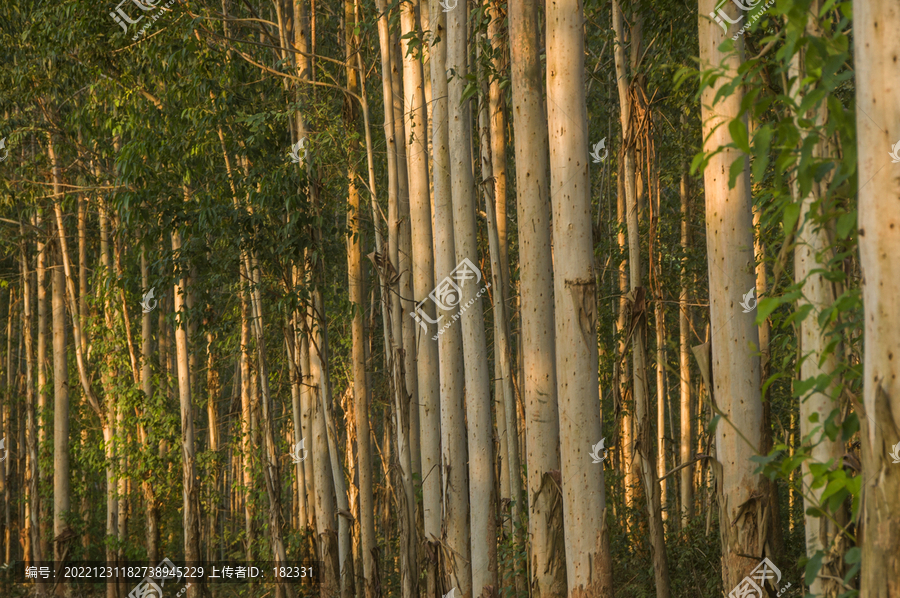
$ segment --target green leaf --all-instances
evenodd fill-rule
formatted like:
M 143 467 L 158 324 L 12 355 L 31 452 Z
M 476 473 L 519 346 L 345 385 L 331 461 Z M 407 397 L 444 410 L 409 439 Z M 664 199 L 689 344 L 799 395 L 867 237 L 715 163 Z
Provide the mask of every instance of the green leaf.
M 737 147 L 747 154 L 751 153 L 748 136 L 747 126 L 741 117 L 729 121 L 728 126 L 732 139 Z

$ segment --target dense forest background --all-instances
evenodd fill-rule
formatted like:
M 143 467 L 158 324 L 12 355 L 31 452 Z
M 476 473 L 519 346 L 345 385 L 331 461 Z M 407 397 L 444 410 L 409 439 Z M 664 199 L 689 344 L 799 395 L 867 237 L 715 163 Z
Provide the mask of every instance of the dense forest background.
M 0 7 L 0 571 L 4 596 L 199 596 L 666 597 L 760 596 L 900 597 L 900 63 L 900 7 L 895 0 L 585 0 L 219 0 L 127 0 L 120 2 L 6 0 Z M 181 583 L 148 592 L 147 581 L 37 583 L 23 572 L 41 564 L 162 562 L 315 564 L 319 585 Z

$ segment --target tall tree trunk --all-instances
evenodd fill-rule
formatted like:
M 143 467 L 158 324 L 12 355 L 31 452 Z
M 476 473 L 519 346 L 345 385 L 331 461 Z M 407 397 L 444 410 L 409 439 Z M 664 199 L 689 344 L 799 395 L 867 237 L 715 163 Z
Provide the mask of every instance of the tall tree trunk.
M 771 506 L 766 504 L 768 495 L 763 477 L 754 473 L 757 467 L 751 458 L 762 450 L 763 432 L 763 410 L 760 395 L 760 362 L 756 349 L 759 339 L 754 313 L 744 314 L 738 311 L 738 303 L 745 290 L 755 289 L 752 214 L 748 157 L 735 148 L 723 147 L 733 142 L 727 124 L 738 115 L 743 94 L 741 88 L 712 105 L 718 89 L 737 74 L 742 54 L 742 39 L 735 42 L 736 52 L 726 53 L 718 49 L 727 34 L 708 15 L 716 10 L 716 0 L 701 0 L 699 21 L 701 69 L 725 67 L 725 76 L 701 92 L 701 111 L 705 152 L 719 151 L 708 163 L 704 171 L 712 356 L 712 403 L 723 418 L 716 429 L 716 463 L 722 557 L 723 586 L 727 589 L 734 588 L 755 565 L 754 558 L 771 555 L 769 536 Z M 744 162 L 734 188 L 729 188 L 729 172 L 736 159 Z M 734 18 L 738 7 L 727 4 L 720 9 Z
M 408 35 L 418 31 L 416 13 L 420 8 L 419 0 L 401 4 L 401 21 L 405 107 L 410 116 L 404 120 L 406 152 L 409 181 L 410 215 L 412 250 L 412 278 L 415 308 L 424 310 L 429 321 L 434 321 L 435 311 L 430 301 L 418 306 L 434 288 L 434 261 L 428 156 L 428 116 L 426 108 L 422 63 L 417 60 Z M 420 473 L 422 478 L 424 531 L 426 542 L 439 541 L 441 522 L 440 419 L 439 402 L 440 380 L 438 360 L 438 345 L 424 324 L 415 328 L 416 366 L 421 458 Z M 428 594 L 433 597 L 436 593 L 436 559 L 428 562 Z
M 680 183 L 681 213 L 681 247 L 683 255 L 681 263 L 679 303 L 679 342 L 680 402 L 680 465 L 684 466 L 680 473 L 681 528 L 686 528 L 694 517 L 693 493 L 693 466 L 686 466 L 692 459 L 692 438 L 694 415 L 691 399 L 691 376 L 689 352 L 689 337 L 690 333 L 687 265 L 691 242 L 690 235 L 689 177 L 683 164 Z
M 857 102 L 861 108 L 857 113 L 859 180 L 868 182 L 860 187 L 858 215 L 860 262 L 863 273 L 862 291 L 865 320 L 864 390 L 861 438 L 863 462 L 863 488 L 860 595 L 869 598 L 886 598 L 900 596 L 900 518 L 900 471 L 890 463 L 888 449 L 900 436 L 900 364 L 896 358 L 900 353 L 900 281 L 897 277 L 900 248 L 900 224 L 896 207 L 900 192 L 896 165 L 886 163 L 885 152 L 900 139 L 900 116 L 891 97 L 892 88 L 900 77 L 900 64 L 897 60 L 900 47 L 896 32 L 900 26 L 900 8 L 888 0 L 854 0 L 854 19 Z
M 560 598 L 566 595 L 566 563 L 564 553 L 555 547 L 563 545 L 562 516 L 558 486 L 553 483 L 552 472 L 560 470 L 559 439 L 560 434 L 557 395 L 556 350 L 554 318 L 552 255 L 547 249 L 551 244 L 547 123 L 543 100 L 543 83 L 539 49 L 538 0 L 521 0 L 508 3 L 512 94 L 517 100 L 514 104 L 516 184 L 518 206 L 521 308 L 521 347 L 525 374 L 522 388 L 527 423 L 524 427 L 526 441 L 528 529 L 531 549 L 529 587 L 533 588 L 535 598 Z
M 153 563 L 159 562 L 159 545 L 160 541 L 159 510 L 153 480 L 148 479 L 142 482 L 142 487 L 146 504 L 146 523 L 147 553 L 149 561 Z M 152 312 L 144 312 L 142 316 L 141 347 L 141 383 L 145 404 L 148 405 L 153 395 L 151 362 L 152 346 Z M 149 290 L 149 275 L 145 250 L 141 250 L 141 287 L 144 294 Z M 145 429 L 142 433 L 142 442 L 144 449 L 149 451 L 159 447 L 153 447 L 148 433 Z
M 599 397 L 596 307 L 597 298 L 593 262 L 586 106 L 583 82 L 584 64 L 584 14 L 581 0 L 546 2 L 546 21 L 547 89 L 554 258 L 554 287 L 558 402 L 560 415 L 561 460 L 568 596 L 612 597 L 611 559 L 606 521 L 605 481 L 602 464 L 597 468 L 588 455 L 590 448 L 603 439 Z
M 184 553 L 186 561 L 197 562 L 201 561 L 200 538 L 199 488 L 196 467 L 195 440 L 188 353 L 189 345 L 186 305 L 186 278 L 182 268 L 175 266 L 174 309 L 176 317 L 175 339 L 177 360 L 183 467 L 183 513 Z M 177 230 L 172 232 L 172 250 L 176 255 L 176 259 L 183 258 L 181 233 Z M 188 598 L 200 598 L 200 584 L 193 584 L 188 589 Z
M 460 286 L 459 305 L 462 309 L 461 321 L 465 369 L 466 413 L 468 441 L 470 503 L 478 507 L 470 511 L 473 596 L 489 596 L 497 589 L 496 500 L 494 480 L 493 427 L 491 419 L 490 371 L 488 366 L 481 292 L 478 287 L 483 277 L 469 271 L 465 278 L 457 277 L 455 282 Z M 475 217 L 475 192 L 472 168 L 470 103 L 462 100 L 467 73 L 467 11 L 464 3 L 461 8 L 448 12 L 448 46 L 447 67 L 455 72 L 448 84 L 450 164 L 455 252 L 458 266 L 467 267 L 463 260 L 477 264 L 477 229 Z
M 53 534 L 55 538 L 61 535 L 66 529 L 66 517 L 70 506 L 69 485 L 69 401 L 66 328 L 65 321 L 65 278 L 62 269 L 57 266 L 53 268 L 52 281 L 52 310 L 54 381 L 54 416 L 53 501 L 54 505 L 53 518 Z M 57 562 L 61 561 L 64 548 L 59 542 L 54 542 L 53 558 Z
M 240 362 L 241 382 L 241 448 L 242 480 L 244 500 L 244 538 L 246 545 L 246 559 L 252 560 L 254 534 L 250 496 L 253 488 L 252 463 L 251 424 L 251 414 L 250 387 L 251 383 L 250 366 L 250 309 L 249 293 L 242 283 L 240 292 L 241 310 Z M 240 280 L 245 281 L 248 276 L 244 263 L 240 262 Z
M 335 500 L 335 487 L 332 472 L 332 462 L 329 455 L 329 441 L 324 412 L 325 406 L 325 386 L 328 382 L 324 378 L 323 366 L 320 351 L 322 335 L 318 328 L 323 324 L 312 307 L 308 315 L 311 326 L 307 326 L 311 342 L 309 354 L 311 386 L 312 430 L 312 456 L 315 461 L 316 523 L 319 546 L 319 560 L 323 562 L 323 571 L 321 587 L 321 598 L 332 598 L 341 594 L 342 574 L 339 561 L 339 552 Z M 318 309 L 318 301 L 314 305 Z
M 49 391 L 47 371 L 48 359 L 48 313 L 46 279 L 46 261 L 50 251 L 51 244 L 38 240 L 36 249 L 37 323 L 37 388 L 38 395 L 37 406 L 38 448 L 39 460 L 43 460 L 48 453 L 47 436 L 49 428 Z M 49 556 L 51 552 L 50 543 L 50 530 L 49 501 L 41 501 L 39 496 L 35 504 L 39 511 L 39 521 L 40 549 L 41 555 Z M 39 487 L 45 488 L 50 474 L 45 468 L 39 468 Z M 38 224 L 42 221 L 39 215 Z
M 441 449 L 441 480 L 444 500 L 443 509 L 443 539 L 441 554 L 446 585 L 441 593 L 454 588 L 463 596 L 472 596 L 470 529 L 468 518 L 469 504 L 469 483 L 466 469 L 468 461 L 464 399 L 464 372 L 461 329 L 455 322 L 438 336 L 440 369 Z M 451 195 L 449 140 L 449 120 L 447 62 L 447 13 L 442 10 L 438 0 L 431 0 L 429 13 L 432 17 L 431 78 L 433 99 L 432 126 L 435 270 L 435 280 L 441 280 L 450 275 L 456 264 L 453 222 L 454 214 Z M 449 323 L 454 310 L 438 306 L 436 313 L 439 328 Z
M 29 563 L 43 561 L 40 540 L 40 506 L 38 456 L 38 424 L 35 412 L 34 371 L 34 348 L 32 334 L 32 301 L 31 278 L 29 267 L 28 245 L 24 240 L 21 252 L 21 267 L 23 286 L 23 326 L 26 361 L 25 392 L 26 422 L 26 432 L 27 468 L 25 474 L 28 513 L 25 538 L 26 544 L 25 556 Z M 20 225 L 21 235 L 25 238 L 24 226 Z
M 370 446 L 369 401 L 366 367 L 366 336 L 364 323 L 365 303 L 365 272 L 362 261 L 362 243 L 360 225 L 360 196 L 356 181 L 358 174 L 355 169 L 355 161 L 359 143 L 351 140 L 348 176 L 348 196 L 349 200 L 347 249 L 349 298 L 352 311 L 351 331 L 352 339 L 352 349 L 353 405 L 355 418 L 359 489 L 358 513 L 353 511 L 354 518 L 359 522 L 359 537 L 363 587 L 360 594 L 366 598 L 375 598 L 379 593 L 375 557 L 376 546 L 372 467 L 372 458 Z M 353 93 L 359 93 L 358 78 L 352 66 L 354 53 L 358 51 L 358 41 L 354 33 L 356 20 L 353 0 L 345 0 L 344 5 L 346 59 L 347 63 L 347 87 Z M 348 97 L 344 108 L 345 126 L 348 131 L 356 131 L 358 118 L 355 100 Z

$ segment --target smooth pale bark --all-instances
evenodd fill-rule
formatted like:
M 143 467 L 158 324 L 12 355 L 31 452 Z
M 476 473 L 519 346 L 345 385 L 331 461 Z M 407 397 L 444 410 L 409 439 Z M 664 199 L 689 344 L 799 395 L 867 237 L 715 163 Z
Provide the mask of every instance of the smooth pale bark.
M 369 407 L 369 392 L 367 383 L 364 316 L 365 308 L 365 273 L 362 261 L 362 243 L 360 225 L 360 196 L 356 181 L 358 174 L 355 170 L 355 160 L 358 143 L 351 140 L 348 179 L 348 225 L 347 248 L 349 299 L 352 311 L 351 330 L 352 342 L 351 365 L 353 381 L 353 403 L 356 432 L 356 452 L 358 456 L 359 510 L 352 510 L 360 528 L 358 539 L 360 544 L 363 590 L 360 594 L 368 598 L 373 598 L 377 595 L 375 551 L 376 547 L 372 467 L 372 458 L 370 446 Z M 358 93 L 358 77 L 351 66 L 353 53 L 357 51 L 357 42 L 351 27 L 345 27 L 345 44 L 347 63 L 347 86 L 351 92 Z M 354 103 L 348 103 L 344 112 L 348 131 L 355 131 L 358 119 Z M 352 0 L 344 0 L 345 23 L 355 23 L 354 6 Z M 348 451 L 348 457 L 353 453 Z
M 148 560 L 155 563 L 159 561 L 160 530 L 159 525 L 159 509 L 152 481 L 148 479 L 141 482 L 146 502 L 146 535 Z M 152 312 L 142 313 L 141 350 L 141 385 L 144 396 L 145 406 L 153 396 L 151 361 L 152 347 Z M 140 263 L 141 271 L 141 284 L 142 294 L 150 290 L 146 254 L 142 250 Z M 149 435 L 142 427 L 142 443 L 146 450 L 152 450 Z
M 690 215 L 688 177 L 683 165 L 680 184 L 681 212 L 681 247 L 684 255 L 681 262 L 679 304 L 679 356 L 680 426 L 679 465 L 684 466 L 680 473 L 680 490 L 681 524 L 682 529 L 687 527 L 694 515 L 693 494 L 693 466 L 687 465 L 692 459 L 693 408 L 691 400 L 691 378 L 689 348 L 689 319 L 687 262 L 690 249 Z
M 490 595 L 497 587 L 496 492 L 494 482 L 494 453 L 491 411 L 490 371 L 488 366 L 481 291 L 487 284 L 483 277 L 472 274 L 468 280 L 455 280 L 461 289 L 458 306 L 461 322 L 465 371 L 466 415 L 469 452 L 469 485 L 470 503 L 478 507 L 470 511 L 473 596 Z M 473 265 L 478 263 L 474 181 L 472 169 L 470 104 L 462 101 L 467 72 L 467 12 L 465 3 L 447 13 L 448 29 L 448 44 L 447 67 L 455 73 L 448 84 L 450 170 L 455 252 L 457 265 L 467 258 Z
M 547 123 L 543 100 L 543 82 L 539 51 L 538 0 L 513 0 L 508 7 L 512 93 L 517 100 L 513 106 L 515 131 L 517 214 L 519 224 L 521 347 L 525 375 L 522 387 L 527 423 L 524 428 L 527 458 L 528 528 L 530 544 L 530 584 L 535 598 L 559 598 L 566 595 L 566 566 L 563 552 L 554 547 L 563 545 L 561 512 L 557 486 L 552 483 L 552 472 L 560 470 L 559 441 L 559 416 L 557 402 L 555 319 L 551 246 Z
M 174 308 L 176 320 L 175 337 L 177 360 L 177 372 L 181 425 L 181 437 L 183 468 L 183 505 L 182 510 L 185 560 L 199 562 L 201 558 L 200 546 L 199 485 L 196 470 L 195 440 L 188 354 L 188 332 L 186 320 L 188 316 L 185 309 L 185 276 L 176 265 L 176 282 L 174 288 Z M 172 232 L 172 249 L 176 256 L 181 257 L 182 240 L 180 231 L 176 230 Z M 200 584 L 193 584 L 188 589 L 188 598 L 200 598 Z
M 65 320 L 65 277 L 63 271 L 58 266 L 53 268 L 51 299 L 53 342 L 54 419 L 53 428 L 54 447 L 53 462 L 53 534 L 56 538 L 66 530 L 65 518 L 70 507 L 69 484 L 69 400 L 66 327 Z M 61 562 L 64 546 L 60 543 L 53 543 L 53 557 L 55 561 Z
M 335 502 L 335 488 L 329 449 L 329 442 L 324 411 L 324 395 L 327 382 L 324 378 L 321 357 L 318 349 L 322 336 L 318 329 L 320 325 L 311 306 L 308 316 L 308 322 L 313 326 L 307 326 L 311 342 L 309 353 L 311 395 L 311 416 L 312 456 L 314 460 L 316 521 L 319 550 L 319 560 L 323 563 L 322 580 L 320 590 L 322 598 L 332 598 L 340 594 L 342 581 L 341 576 Z
M 771 507 L 766 504 L 767 491 L 763 477 L 754 473 L 758 466 L 750 459 L 763 448 L 763 409 L 760 394 L 759 336 L 754 313 L 743 313 L 739 303 L 746 292 L 756 288 L 752 207 L 748 157 L 735 148 L 723 148 L 733 142 L 727 124 L 739 114 L 743 91 L 739 88 L 713 106 L 713 98 L 720 87 L 737 74 L 741 61 L 743 41 L 738 39 L 732 52 L 724 52 L 719 49 L 727 34 L 707 15 L 716 10 L 716 0 L 701 0 L 699 4 L 700 55 L 701 69 L 724 68 L 725 76 L 701 92 L 701 113 L 705 152 L 720 150 L 708 163 L 704 171 L 712 356 L 712 397 L 717 410 L 723 417 L 716 428 L 716 462 L 722 559 L 723 587 L 734 588 L 757 563 L 744 555 L 770 556 Z M 736 159 L 744 162 L 733 187 L 729 189 L 729 172 Z M 738 12 L 736 5 L 726 3 L 722 9 L 734 20 Z
M 619 298 L 616 325 L 617 345 L 616 375 L 619 384 L 618 391 L 624 410 L 622 417 L 622 449 L 621 466 L 624 484 L 625 504 L 630 510 L 634 505 L 636 478 L 636 473 L 633 466 L 634 462 L 633 420 L 632 416 L 633 404 L 631 397 L 628 372 L 630 363 L 627 344 L 629 312 L 627 294 L 629 289 L 626 233 L 627 229 L 626 218 L 625 167 L 624 152 L 619 152 L 619 175 L 617 179 L 617 243 L 623 259 L 619 265 L 618 274 Z
M 288 437 L 288 446 L 297 447 L 302 441 L 305 448 L 305 439 L 302 426 L 302 410 L 300 396 L 302 383 L 297 337 L 292 316 L 285 315 L 284 329 L 285 347 L 287 353 L 291 394 L 291 418 L 293 435 Z M 306 528 L 309 519 L 306 484 L 304 472 L 305 459 L 294 464 L 294 496 L 295 508 L 291 518 L 296 517 L 295 530 Z M 287 292 L 292 292 L 292 287 L 288 285 Z M 306 451 L 301 457 L 309 455 Z
M 434 288 L 434 260 L 427 131 L 428 116 L 425 101 L 425 88 L 422 65 L 410 52 L 410 38 L 402 39 L 405 112 L 409 117 L 404 119 L 406 151 L 409 182 L 409 195 L 412 253 L 412 280 L 415 306 L 425 299 Z M 439 385 L 438 342 L 432 339 L 434 327 L 415 326 L 416 365 L 419 415 L 424 531 L 426 540 L 433 542 L 440 538 L 441 498 Z M 403 36 L 417 31 L 415 11 L 420 8 L 419 1 L 401 3 L 400 23 Z M 430 321 L 435 319 L 435 307 L 429 299 L 421 307 Z M 429 566 L 429 581 L 432 577 L 433 567 Z M 429 593 L 434 596 L 434 587 L 429 587 Z M 403 317 L 409 319 L 412 315 L 404 312 Z
M 21 264 L 23 300 L 23 331 L 26 361 L 25 390 L 26 434 L 27 465 L 25 473 L 25 489 L 27 496 L 26 508 L 25 559 L 30 562 L 42 562 L 42 553 L 40 539 L 40 524 L 39 520 L 40 510 L 38 458 L 38 424 L 35 411 L 34 365 L 35 361 L 32 326 L 32 293 L 31 276 L 29 269 L 28 243 L 23 241 L 21 251 Z M 25 238 L 24 226 L 20 225 L 20 234 Z
M 863 462 L 863 511 L 861 515 L 864 532 L 862 540 L 860 595 L 869 598 L 883 598 L 900 596 L 900 485 L 900 469 L 892 463 L 888 453 L 900 437 L 900 310 L 900 262 L 900 212 L 897 208 L 900 191 L 898 164 L 888 163 L 887 151 L 900 139 L 900 114 L 897 110 L 896 83 L 900 78 L 900 38 L 895 34 L 900 28 L 900 6 L 889 0 L 854 0 L 853 4 L 857 102 L 857 140 L 860 183 L 858 214 L 860 261 L 863 274 L 862 291 L 865 320 L 864 390 L 861 438 Z
M 301 386 L 300 391 L 301 424 L 302 438 L 312 439 L 313 430 L 313 402 L 314 396 L 312 392 L 310 366 L 310 355 L 308 337 L 302 330 L 303 314 L 298 311 L 295 314 L 295 327 L 299 352 Z M 303 462 L 303 473 L 305 480 L 307 503 L 307 527 L 316 530 L 315 481 L 314 460 L 308 457 Z M 305 446 L 312 452 L 312 443 L 309 439 Z
M 251 414 L 250 389 L 251 385 L 250 364 L 250 307 L 249 294 L 241 284 L 240 299 L 241 304 L 240 361 L 241 383 L 241 452 L 244 513 L 244 528 L 246 548 L 246 556 L 248 560 L 252 559 L 252 551 L 254 534 L 250 498 L 253 485 L 251 457 L 252 453 L 251 436 Z M 247 280 L 247 273 L 242 261 L 240 267 L 241 280 Z
M 472 597 L 468 478 L 466 470 L 468 459 L 464 397 L 464 370 L 462 350 L 461 326 L 455 322 L 438 337 L 440 369 L 441 449 L 441 475 L 443 502 L 443 558 L 445 586 L 441 591 L 442 595 L 454 588 L 464 597 Z M 435 258 L 435 280 L 442 280 L 450 274 L 456 265 L 450 171 L 447 54 L 447 13 L 443 12 L 438 0 L 431 0 L 430 11 L 433 37 L 440 40 L 431 47 L 431 76 L 433 100 L 432 122 L 434 234 Z M 438 307 L 438 327 L 446 326 L 455 312 Z
M 561 0 L 546 3 L 547 92 L 551 182 L 550 195 L 553 213 L 554 287 L 558 400 L 560 417 L 561 461 L 568 596 L 573 597 L 605 597 L 613 595 L 609 542 L 606 520 L 605 482 L 602 464 L 593 464 L 589 454 L 593 445 L 603 439 L 599 398 L 596 306 L 597 298 L 594 273 L 586 106 L 583 81 L 584 65 L 584 15 L 581 0 Z
M 50 243 L 45 244 L 38 239 L 36 247 L 36 285 L 37 307 L 37 350 L 36 359 L 37 381 L 37 402 L 38 452 L 41 458 L 48 452 L 47 438 L 49 427 L 49 389 L 47 372 L 48 358 L 48 299 L 46 283 L 47 279 L 45 263 L 50 255 Z M 39 496 L 34 504 L 38 506 L 40 521 L 40 550 L 42 555 L 50 555 L 50 530 L 49 501 L 41 501 Z M 39 464 L 39 485 L 43 488 L 51 474 L 45 469 L 41 469 Z M 37 221 L 40 227 L 41 219 L 39 214 Z

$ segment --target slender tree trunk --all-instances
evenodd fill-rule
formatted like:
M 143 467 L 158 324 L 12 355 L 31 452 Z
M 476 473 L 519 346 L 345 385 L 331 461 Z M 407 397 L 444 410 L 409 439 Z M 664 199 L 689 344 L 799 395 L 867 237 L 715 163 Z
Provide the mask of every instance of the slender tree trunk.
M 174 308 L 176 316 L 175 338 L 177 358 L 183 467 L 183 502 L 184 550 L 185 560 L 196 562 L 201 561 L 200 543 L 199 494 L 198 477 L 196 471 L 195 441 L 188 352 L 189 343 L 187 321 L 188 315 L 185 308 L 186 290 L 185 274 L 176 266 L 176 283 L 174 289 Z M 182 242 L 181 233 L 177 230 L 172 233 L 172 247 L 177 259 L 181 258 Z M 188 598 L 200 598 L 200 584 L 193 584 L 188 589 Z
M 379 594 L 375 558 L 376 542 L 374 521 L 375 517 L 373 492 L 372 459 L 370 448 L 369 401 L 366 367 L 366 338 L 364 322 L 365 302 L 365 272 L 362 261 L 362 244 L 360 224 L 360 196 L 356 181 L 358 174 L 354 167 L 358 144 L 351 141 L 348 177 L 348 196 L 349 200 L 347 249 L 349 297 L 352 311 L 351 331 L 352 347 L 353 404 L 355 419 L 359 489 L 358 514 L 354 509 L 353 514 L 359 524 L 359 537 L 363 587 L 360 593 L 366 598 L 374 598 Z M 353 68 L 353 53 L 358 51 L 357 40 L 353 32 L 356 21 L 353 0 L 345 0 L 344 5 L 346 58 L 347 62 L 347 86 L 352 93 L 359 93 L 358 80 Z M 355 100 L 348 97 L 344 112 L 348 131 L 356 131 L 358 116 L 355 109 Z
M 522 387 L 527 423 L 524 429 L 526 441 L 528 529 L 530 544 L 530 586 L 535 598 L 560 598 L 566 595 L 566 563 L 564 553 L 555 547 L 563 545 L 562 516 L 558 486 L 553 483 L 553 472 L 560 470 L 555 331 L 554 320 L 552 254 L 546 249 L 552 245 L 549 197 L 548 131 L 543 99 L 543 82 L 540 55 L 539 0 L 521 0 L 508 3 L 512 93 L 517 100 L 514 104 L 517 210 L 520 235 L 519 242 L 522 335 L 520 339 L 525 375 Z
M 56 538 L 66 530 L 66 516 L 70 506 L 69 485 L 69 396 L 67 362 L 67 346 L 65 316 L 65 279 L 63 271 L 57 266 L 53 268 L 52 281 L 52 309 L 54 384 L 54 416 L 53 501 L 54 505 L 53 518 L 53 534 Z M 61 562 L 64 548 L 59 542 L 55 542 L 53 557 L 56 562 Z
M 247 560 L 252 560 L 254 533 L 252 515 L 252 508 L 250 498 L 253 486 L 252 468 L 251 419 L 250 387 L 251 383 L 250 366 L 250 303 L 247 291 L 243 282 L 247 280 L 247 274 L 245 266 L 242 261 L 240 265 L 241 291 L 241 349 L 240 360 L 241 382 L 241 452 L 244 513 L 244 531 L 246 547 L 246 556 Z
M 469 483 L 466 471 L 468 460 L 464 398 L 464 372 L 461 327 L 450 319 L 456 310 L 439 305 L 436 312 L 438 328 L 451 324 L 438 338 L 440 369 L 441 431 L 441 478 L 443 501 L 443 538 L 441 553 L 445 583 L 442 594 L 454 588 L 463 596 L 472 596 L 472 589 L 469 511 Z M 438 0 L 431 0 L 430 10 L 433 40 L 437 40 L 431 48 L 431 77 L 433 100 L 432 125 L 435 269 L 435 280 L 442 280 L 450 275 L 456 264 L 453 223 L 454 215 L 451 195 L 447 58 L 447 13 L 442 10 Z
M 496 500 L 494 479 L 493 428 L 491 420 L 490 372 L 488 366 L 480 286 L 487 286 L 479 272 L 477 277 L 470 269 L 465 278 L 456 272 L 455 281 L 460 287 L 459 302 L 465 367 L 466 413 L 469 453 L 469 485 L 470 503 L 479 507 L 470 511 L 472 563 L 472 596 L 489 596 L 497 589 Z M 472 168 L 470 113 L 469 102 L 462 101 L 467 71 L 467 11 L 465 3 L 461 8 L 448 12 L 448 48 L 447 65 L 455 74 L 448 84 L 450 166 L 455 252 L 457 264 L 468 268 L 463 259 L 473 265 L 477 263 L 477 230 L 475 216 L 475 192 Z
M 323 571 L 321 587 L 321 598 L 333 598 L 341 593 L 341 575 L 336 516 L 334 478 L 331 471 L 332 467 L 329 455 L 329 443 L 324 412 L 325 406 L 325 380 L 319 348 L 322 336 L 319 330 L 321 323 L 317 317 L 315 311 L 310 309 L 309 319 L 313 327 L 307 327 L 316 346 L 310 346 L 309 355 L 311 384 L 312 434 L 312 455 L 315 462 L 316 521 L 319 546 L 319 560 L 323 562 Z
M 24 240 L 21 252 L 21 267 L 23 286 L 23 327 L 26 361 L 25 391 L 27 467 L 25 474 L 26 489 L 28 500 L 26 504 L 27 512 L 25 541 L 26 545 L 25 556 L 29 563 L 43 561 L 40 540 L 40 507 L 38 457 L 38 424 L 35 412 L 34 371 L 34 347 L 32 335 L 32 301 L 31 278 L 29 267 L 28 245 Z M 20 226 L 21 237 L 25 238 L 24 226 Z
M 717 481 L 719 501 L 720 534 L 722 542 L 722 575 L 724 588 L 734 588 L 755 565 L 754 558 L 771 555 L 769 528 L 772 524 L 764 478 L 754 473 L 757 466 L 750 458 L 762 451 L 763 431 L 763 410 L 760 395 L 760 362 L 756 349 L 759 345 L 758 329 L 755 323 L 755 313 L 740 313 L 738 303 L 745 290 L 755 290 L 752 214 L 748 157 L 735 148 L 723 148 L 733 142 L 727 124 L 738 115 L 743 94 L 739 89 L 713 105 L 715 95 L 724 82 L 737 75 L 742 53 L 742 39 L 735 43 L 736 54 L 718 50 L 726 35 L 707 15 L 716 10 L 716 0 L 701 0 L 699 24 L 701 69 L 725 67 L 725 76 L 702 91 L 701 99 L 704 151 L 720 150 L 709 162 L 704 170 L 712 355 L 712 404 L 723 417 L 716 429 Z M 729 188 L 729 172 L 736 159 L 744 162 L 734 188 Z M 734 18 L 737 6 L 726 4 L 722 9 Z
M 900 189 L 896 164 L 887 163 L 886 151 L 900 139 L 900 116 L 891 97 L 892 86 L 900 77 L 900 64 L 896 58 L 900 52 L 896 32 L 900 26 L 900 9 L 889 0 L 853 1 L 857 100 L 860 109 L 857 113 L 857 127 L 860 182 L 858 216 L 860 263 L 863 274 L 862 292 L 864 311 L 866 315 L 863 401 L 865 417 L 860 417 L 863 464 L 863 490 L 860 595 L 869 598 L 886 598 L 900 596 L 900 517 L 900 470 L 890 462 L 888 452 L 900 435 L 900 366 L 896 357 L 900 351 L 900 281 L 897 277 L 900 248 L 900 224 L 896 207 Z
M 409 180 L 411 236 L 412 244 L 412 280 L 416 310 L 423 309 L 429 321 L 434 321 L 435 311 L 430 301 L 425 301 L 434 287 L 434 262 L 428 157 L 428 123 L 422 65 L 413 54 L 408 34 L 417 32 L 416 11 L 427 8 L 416 1 L 401 4 L 401 22 L 404 84 L 404 103 L 410 118 L 404 118 L 406 151 Z M 416 328 L 416 366 L 421 458 L 420 472 L 422 477 L 424 530 L 426 542 L 439 541 L 441 509 L 440 433 L 438 344 L 424 323 Z M 428 560 L 428 596 L 436 595 L 436 560 Z M 402 314 L 407 318 L 413 314 Z M 424 300 L 422 307 L 417 306 Z
M 560 415 L 561 460 L 568 595 L 573 598 L 583 596 L 609 597 L 613 595 L 603 467 L 592 464 L 588 454 L 591 448 L 603 439 L 599 397 L 596 304 L 597 300 L 593 262 L 586 106 L 583 80 L 584 66 L 584 15 L 581 0 L 562 0 L 546 3 L 547 96 L 551 183 L 551 202 L 553 211 L 554 285 L 558 403 Z
M 146 522 L 147 554 L 150 562 L 157 563 L 160 557 L 159 550 L 160 537 L 159 516 L 159 506 L 156 498 L 155 485 L 152 480 L 144 480 L 142 484 L 146 506 Z M 145 401 L 149 402 L 153 395 L 151 363 L 152 345 L 152 312 L 146 312 L 142 314 L 141 351 L 141 383 Z M 144 294 L 149 290 L 149 275 L 145 251 L 141 251 L 141 287 Z M 145 429 L 142 434 L 142 443 L 147 451 L 157 448 L 152 446 L 150 436 Z
M 52 245 L 38 241 L 36 250 L 37 300 L 37 390 L 38 394 L 37 407 L 38 447 L 39 461 L 50 452 L 47 442 L 49 407 L 49 391 L 47 371 L 48 357 L 48 313 L 45 264 Z M 39 518 L 40 554 L 47 556 L 51 553 L 50 542 L 50 528 L 49 501 L 41 501 L 39 496 L 35 504 Z M 44 488 L 50 475 L 46 468 L 41 469 L 39 464 L 39 487 Z M 42 221 L 39 216 L 38 225 Z
M 691 247 L 690 232 L 690 218 L 688 176 L 683 165 L 680 184 L 681 208 L 681 246 L 683 255 L 681 263 L 679 305 L 679 352 L 680 392 L 680 465 L 684 466 L 692 460 L 692 439 L 694 415 L 691 399 L 691 376 L 689 352 L 689 336 L 690 332 L 688 282 L 687 270 L 688 256 Z M 680 473 L 681 528 L 686 528 L 694 517 L 693 466 L 685 466 Z

